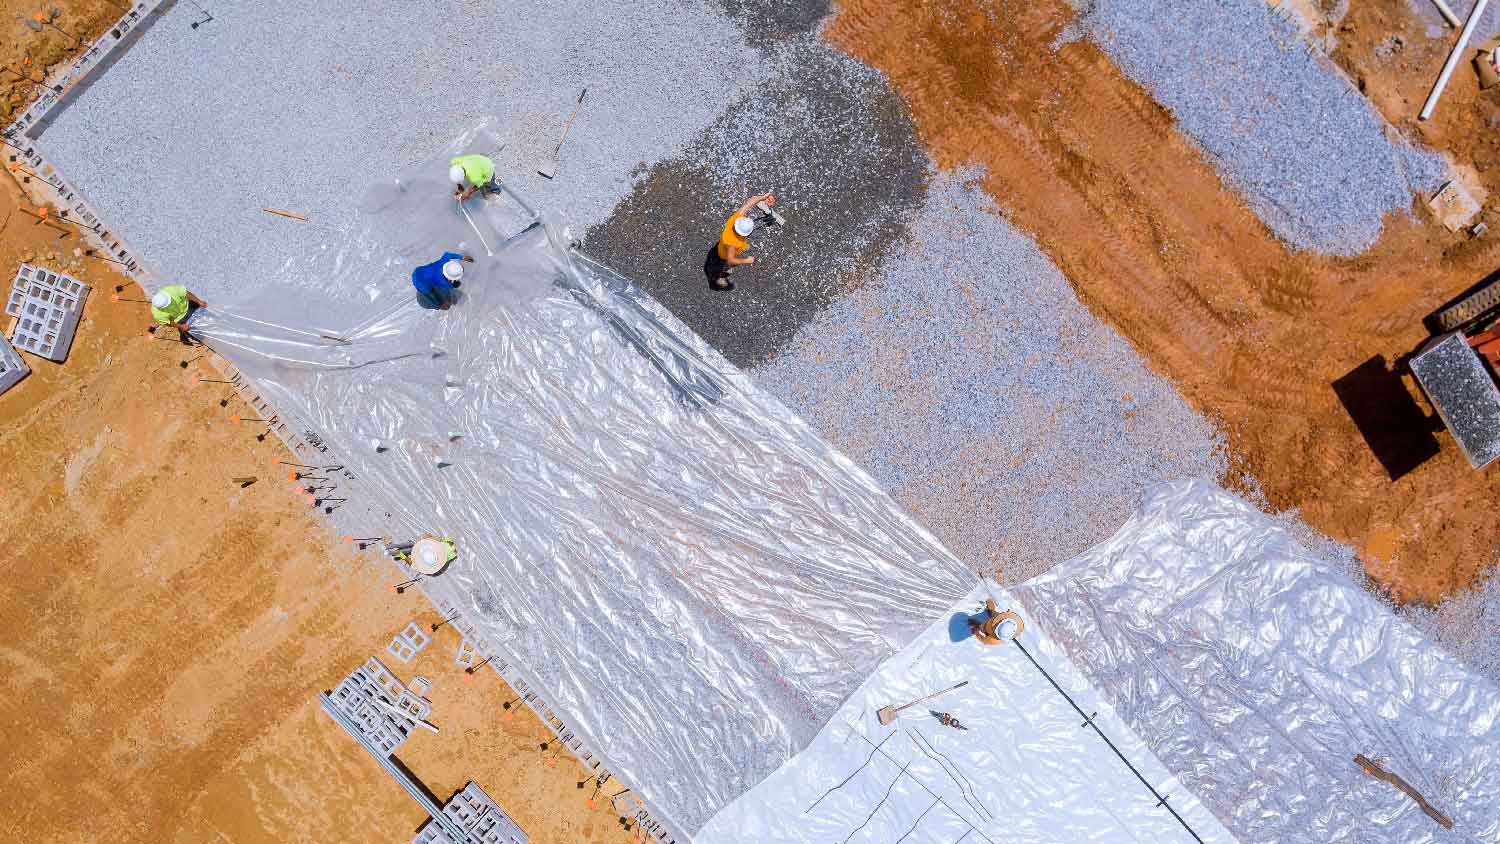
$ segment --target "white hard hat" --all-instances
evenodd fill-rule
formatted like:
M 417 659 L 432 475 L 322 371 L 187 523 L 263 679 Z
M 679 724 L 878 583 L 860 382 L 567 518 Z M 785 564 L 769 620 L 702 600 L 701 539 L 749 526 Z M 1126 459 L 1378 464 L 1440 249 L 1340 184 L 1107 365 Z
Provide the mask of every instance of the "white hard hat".
M 735 220 L 733 229 L 739 236 L 744 237 L 748 236 L 754 229 L 755 225 L 753 221 L 747 217 L 741 216 Z
M 157 309 L 165 309 L 171 305 L 171 297 L 164 292 L 156 292 L 151 299 L 151 305 Z
M 465 172 L 461 166 L 457 165 L 452 165 L 449 170 L 449 174 L 450 180 L 457 184 L 464 184 L 466 180 Z
M 456 281 L 462 278 L 464 272 L 462 262 L 456 259 L 450 259 L 443 265 L 442 270 L 444 277 L 450 281 Z

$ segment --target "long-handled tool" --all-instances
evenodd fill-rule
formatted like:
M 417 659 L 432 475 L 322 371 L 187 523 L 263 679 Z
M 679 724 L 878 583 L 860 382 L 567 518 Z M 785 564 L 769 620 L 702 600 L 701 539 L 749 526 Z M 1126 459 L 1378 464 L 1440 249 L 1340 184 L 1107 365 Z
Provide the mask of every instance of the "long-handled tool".
M 947 688 L 932 693 L 900 706 L 886 706 L 878 710 L 877 715 L 880 725 L 888 725 L 894 721 L 900 711 L 967 685 L 969 681 L 965 680 Z
M 587 93 L 586 86 L 580 94 L 560 140 L 556 147 L 551 161 L 543 163 L 537 170 L 538 174 L 550 180 L 554 178 L 559 162 L 560 151 L 581 108 L 582 103 Z
M 462 200 L 458 201 L 458 207 L 480 240 L 485 249 L 487 255 L 493 257 L 493 253 L 482 233 L 470 216 L 466 209 Z

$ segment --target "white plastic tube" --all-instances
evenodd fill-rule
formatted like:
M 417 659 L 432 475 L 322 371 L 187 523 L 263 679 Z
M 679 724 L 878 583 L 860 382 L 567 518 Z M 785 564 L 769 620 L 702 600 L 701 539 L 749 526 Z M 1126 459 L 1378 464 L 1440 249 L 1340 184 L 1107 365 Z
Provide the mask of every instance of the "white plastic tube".
M 1458 28 L 1462 23 L 1444 0 L 1432 0 L 1432 1 L 1446 21 L 1454 28 Z
M 1425 121 L 1430 117 L 1453 71 L 1465 51 L 1466 46 L 1488 3 L 1488 0 L 1477 0 L 1465 23 L 1452 50 L 1419 115 L 1419 120 Z

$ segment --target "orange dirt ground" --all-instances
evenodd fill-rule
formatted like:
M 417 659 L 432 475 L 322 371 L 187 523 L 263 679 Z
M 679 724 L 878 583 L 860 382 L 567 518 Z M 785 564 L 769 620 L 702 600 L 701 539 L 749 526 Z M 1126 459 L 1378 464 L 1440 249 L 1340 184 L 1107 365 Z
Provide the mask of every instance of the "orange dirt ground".
M 487 668 L 470 680 L 451 662 L 459 637 L 449 626 L 408 666 L 384 654 L 384 646 L 408 621 L 435 622 L 438 617 L 419 593 L 392 594 L 395 568 L 333 539 L 271 461 L 286 452 L 273 438 L 227 420 L 245 409 L 227 391 L 189 381 L 203 364 L 178 343 L 145 339 L 146 305 L 109 300 L 117 285 L 130 284 L 107 263 L 74 257 L 77 236 L 64 239 L 22 212 L 18 187 L 7 177 L 0 186 L 0 262 L 5 290 L 18 262 L 30 260 L 79 276 L 94 286 L 69 360 L 61 366 L 27 355 L 33 374 L 0 398 L 0 520 L 7 544 L 0 602 L 0 735 L 5 763 L 0 769 L 0 839 L 17 843 L 407 841 L 426 814 L 316 703 L 315 697 L 373 654 L 405 681 L 422 674 L 433 682 L 435 735 L 420 731 L 396 754 L 441 801 L 473 778 L 527 830 L 533 842 L 636 841 L 610 809 L 611 780 L 600 797 L 573 756 L 539 748 L 551 734 L 528 709 L 507 718 L 501 705 L 515 695 Z M 53 31 L 37 36 L 19 22 L 39 6 L 0 0 L 0 64 L 18 68 L 28 52 L 36 69 L 66 58 L 65 39 Z M 118 14 L 107 3 L 88 3 L 86 16 L 69 7 L 56 23 L 88 39 Z M 25 101 L 24 85 L 0 87 L 0 95 L 14 110 Z M 253 475 L 262 480 L 243 490 L 228 479 Z
M 1500 537 L 1492 503 L 1500 489 L 1500 473 L 1472 471 L 1445 431 L 1436 435 L 1441 451 L 1393 482 L 1330 385 L 1378 354 L 1386 362 L 1356 382 L 1354 394 L 1398 449 L 1413 449 L 1428 435 L 1421 420 L 1402 420 L 1401 409 L 1424 401 L 1409 378 L 1383 374 L 1389 364 L 1414 351 L 1426 337 L 1423 317 L 1500 266 L 1500 230 L 1473 241 L 1435 224 L 1424 204 L 1414 203 L 1416 221 L 1394 214 L 1376 247 L 1353 260 L 1291 253 L 1275 239 L 1173 125 L 1173 117 L 1086 40 L 1050 48 L 1074 12 L 1061 0 L 941 0 L 927 3 L 845 0 L 827 35 L 835 44 L 887 73 L 909 104 L 924 142 L 942 167 L 982 165 L 986 189 L 1017 225 L 1031 233 L 1074 284 L 1081 299 L 1117 329 L 1227 435 L 1233 466 L 1228 483 L 1263 498 L 1275 511 L 1296 508 L 1312 526 L 1358 549 L 1371 577 L 1399 601 L 1432 601 L 1473 582 L 1494 560 Z M 1500 126 L 1500 96 L 1481 96 L 1467 63 L 1457 71 L 1433 121 L 1417 130 L 1413 118 L 1446 55 L 1447 45 L 1428 39 L 1403 0 L 1359 2 L 1337 32 L 1336 56 L 1391 121 L 1463 165 L 1496 154 L 1494 126 Z M 1394 59 L 1377 59 L 1372 46 L 1395 33 L 1405 46 Z M 1500 187 L 1500 168 L 1489 166 L 1479 175 L 1493 196 Z

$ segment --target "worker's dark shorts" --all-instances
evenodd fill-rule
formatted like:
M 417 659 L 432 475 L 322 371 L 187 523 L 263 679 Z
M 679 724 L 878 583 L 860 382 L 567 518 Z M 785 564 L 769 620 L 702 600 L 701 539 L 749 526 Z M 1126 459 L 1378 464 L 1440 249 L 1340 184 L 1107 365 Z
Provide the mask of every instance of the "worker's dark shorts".
M 419 306 L 425 309 L 441 309 L 444 304 L 453 305 L 456 300 L 456 291 L 451 288 L 435 288 L 425 292 L 419 289 L 416 294 Z
M 718 245 L 716 241 L 709 249 L 704 265 L 705 275 L 711 289 L 721 291 L 733 289 L 733 284 L 728 279 L 732 268 L 718 253 Z

